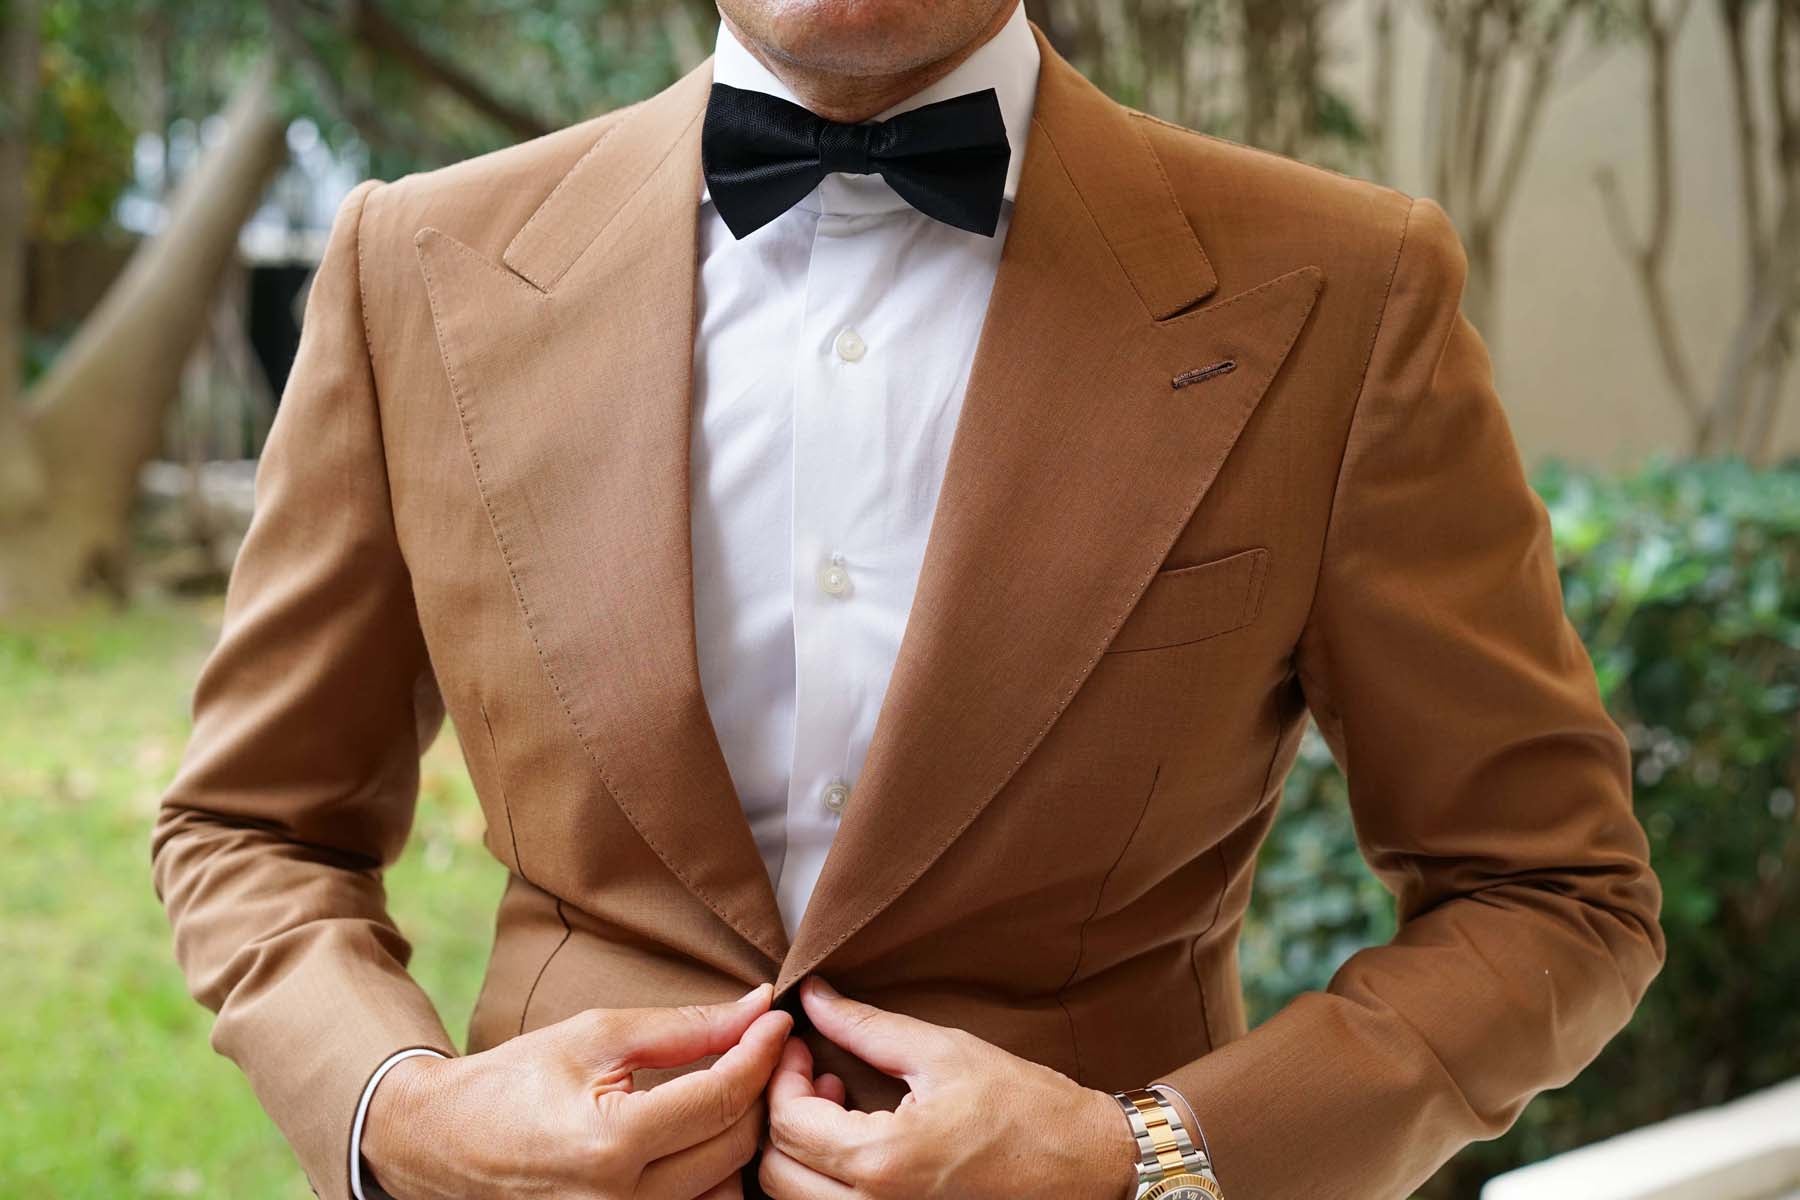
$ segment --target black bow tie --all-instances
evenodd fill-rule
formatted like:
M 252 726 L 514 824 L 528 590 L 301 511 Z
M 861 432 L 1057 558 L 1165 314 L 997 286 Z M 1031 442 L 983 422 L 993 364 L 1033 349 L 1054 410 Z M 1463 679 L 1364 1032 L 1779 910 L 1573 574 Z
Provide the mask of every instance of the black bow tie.
M 1010 151 L 997 96 L 992 88 L 921 106 L 883 121 L 853 124 L 829 121 L 796 104 L 770 94 L 713 83 L 703 126 L 702 159 L 711 199 L 733 236 L 741 239 L 796 204 L 829 173 L 878 174 L 915 209 L 952 226 L 991 237 L 996 231 Z

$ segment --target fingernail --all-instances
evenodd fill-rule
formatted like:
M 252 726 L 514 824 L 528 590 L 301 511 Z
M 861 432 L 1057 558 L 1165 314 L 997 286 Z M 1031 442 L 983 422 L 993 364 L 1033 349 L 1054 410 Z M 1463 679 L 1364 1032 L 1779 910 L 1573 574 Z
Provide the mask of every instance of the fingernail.
M 765 983 L 759 983 L 733 1003 L 742 1004 L 747 1003 L 758 995 L 764 988 L 770 986 Z
M 818 993 L 828 998 L 839 998 L 841 994 L 828 982 L 824 978 L 817 976 L 811 976 L 813 986 Z

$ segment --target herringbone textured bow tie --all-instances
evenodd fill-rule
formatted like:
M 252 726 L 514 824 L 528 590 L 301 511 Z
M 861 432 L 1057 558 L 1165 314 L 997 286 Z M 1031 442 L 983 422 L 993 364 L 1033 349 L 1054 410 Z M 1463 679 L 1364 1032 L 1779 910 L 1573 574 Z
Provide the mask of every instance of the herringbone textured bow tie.
M 766 93 L 713 83 L 702 135 L 703 168 L 711 198 L 733 236 L 740 239 L 784 212 L 810 192 L 827 173 L 880 174 L 897 193 L 918 211 L 958 228 L 992 237 L 997 227 L 1010 151 L 997 94 L 990 88 L 922 106 L 881 121 L 851 124 L 827 120 L 799 105 Z

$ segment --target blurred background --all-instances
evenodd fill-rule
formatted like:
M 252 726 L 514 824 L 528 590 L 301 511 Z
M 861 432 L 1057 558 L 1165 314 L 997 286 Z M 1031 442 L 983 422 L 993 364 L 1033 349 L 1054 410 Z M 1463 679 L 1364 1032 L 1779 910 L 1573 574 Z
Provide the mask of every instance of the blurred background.
M 1568 607 L 1635 753 L 1637 800 L 1665 886 L 1670 961 L 1630 1027 L 1574 1085 L 1539 1097 L 1508 1135 L 1465 1151 L 1421 1193 L 1428 1198 L 1654 1196 L 1749 1200 L 1800 1195 L 1800 1089 L 1800 991 L 1800 214 L 1800 0 L 1029 0 L 1028 10 L 1059 48 L 1111 95 L 1166 118 L 1437 198 L 1455 218 L 1472 260 L 1466 307 L 1494 350 L 1502 397 L 1556 531 Z M 234 1068 L 207 1049 L 208 1016 L 185 995 L 148 877 L 148 822 L 183 745 L 193 674 L 217 630 L 221 589 L 249 513 L 254 462 L 287 375 L 306 287 L 337 203 L 361 177 L 393 178 L 516 141 L 650 94 L 710 52 L 718 17 L 709 0 L 0 0 L 0 981 L 0 1197 L 299 1197 L 307 1186 Z M 1361 865 L 1337 768 L 1311 736 L 1264 858 L 1243 967 L 1259 1018 L 1392 929 L 1392 902 Z M 428 755 L 418 828 L 389 894 L 451 1030 L 467 1024 L 503 880 L 449 732 Z M 1682 1173 L 1711 1158 L 1726 1165 L 1700 1180 Z M 1587 1155 L 1564 1152 L 1637 1129 Z

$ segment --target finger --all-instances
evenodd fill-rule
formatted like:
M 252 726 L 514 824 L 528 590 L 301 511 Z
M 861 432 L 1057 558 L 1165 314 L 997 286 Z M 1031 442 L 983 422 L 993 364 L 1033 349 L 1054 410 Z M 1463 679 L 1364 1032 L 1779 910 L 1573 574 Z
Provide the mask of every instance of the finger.
M 619 1105 L 622 1123 L 646 1150 L 646 1158 L 660 1157 L 697 1144 L 728 1129 L 760 1097 L 771 1076 L 793 1023 L 791 1015 L 780 1010 L 766 1013 L 754 1020 L 741 1038 L 708 1067 L 683 1074 L 644 1091 L 603 1097 Z
M 784 1051 L 784 1056 L 777 1068 L 777 1074 L 789 1066 L 789 1054 L 795 1055 L 792 1069 L 810 1078 L 813 1094 L 842 1106 L 847 1106 L 847 1090 L 841 1078 L 834 1074 L 828 1073 L 812 1076 L 814 1061 L 810 1048 L 803 1040 L 790 1036 L 789 1045 Z
M 700 1143 L 653 1161 L 644 1168 L 640 1193 L 647 1196 L 689 1197 L 704 1194 L 738 1179 L 739 1173 L 758 1148 L 765 1121 L 765 1107 L 759 1102 L 753 1104 L 725 1131 Z
M 775 1200 L 855 1200 L 856 1190 L 841 1182 L 815 1171 L 774 1147 L 764 1150 L 759 1167 L 759 1180 L 765 1192 Z
M 812 1064 L 810 1050 L 799 1037 L 790 1037 L 786 1042 L 767 1086 L 767 1093 L 771 1104 L 779 1100 L 785 1102 L 814 1096 L 811 1072 Z
M 719 1004 L 648 1008 L 594 1010 L 588 1026 L 579 1031 L 588 1042 L 591 1061 L 603 1069 L 624 1070 L 681 1066 L 711 1054 L 720 1054 L 739 1041 L 750 1025 L 768 1011 L 773 988 L 765 982 L 735 1001 Z
M 942 1061 L 948 1050 L 948 1031 L 943 1027 L 888 1011 L 845 997 L 817 976 L 811 976 L 801 988 L 802 1003 L 817 1030 L 830 1041 L 886 1073 L 909 1080 Z
M 810 1048 L 801 1037 L 790 1035 L 784 1046 L 776 1067 L 776 1074 L 785 1072 L 789 1074 L 798 1076 L 810 1085 L 812 1081 L 813 1060 Z
M 696 1200 L 744 1200 L 741 1176 L 733 1173 L 733 1176 L 702 1195 Z
M 770 1144 L 809 1168 L 843 1181 L 855 1178 L 853 1161 L 871 1137 L 868 1114 L 846 1112 L 838 1101 L 818 1095 L 810 1075 L 811 1058 L 803 1042 L 791 1039 L 768 1087 Z

